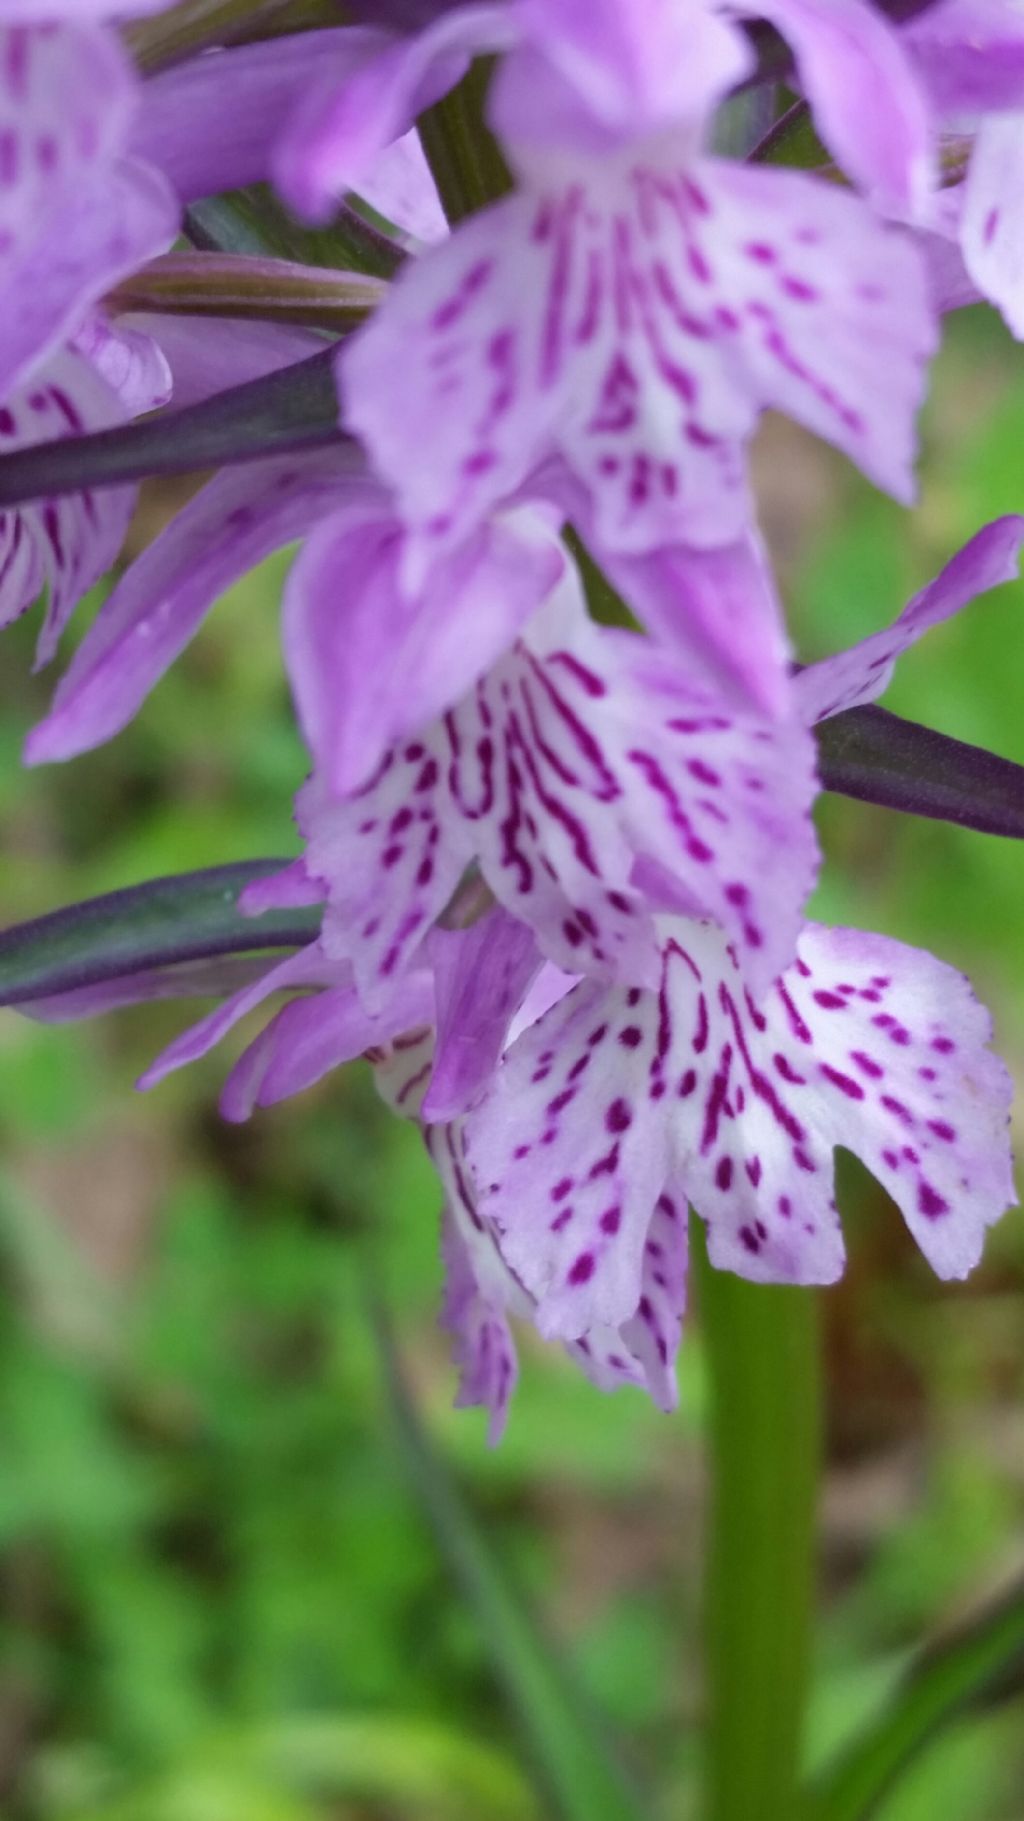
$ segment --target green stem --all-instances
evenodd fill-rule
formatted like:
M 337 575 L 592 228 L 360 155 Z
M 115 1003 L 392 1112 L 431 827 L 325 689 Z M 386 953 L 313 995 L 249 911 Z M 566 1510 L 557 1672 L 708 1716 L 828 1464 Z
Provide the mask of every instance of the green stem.
M 480 58 L 474 62 L 460 83 L 420 117 L 418 124 L 422 141 L 448 220 L 454 223 L 489 205 L 512 189 L 512 179 L 499 146 L 484 120 L 486 96 L 494 60 Z
M 797 1812 L 804 1711 L 808 1680 L 815 1579 L 815 1513 L 821 1437 L 820 1375 L 816 1300 L 809 1290 L 754 1285 L 708 1266 L 702 1231 L 699 1242 L 701 1299 L 710 1382 L 711 1501 L 706 1593 L 706 1658 L 708 1693 L 706 1821 L 790 1821 Z

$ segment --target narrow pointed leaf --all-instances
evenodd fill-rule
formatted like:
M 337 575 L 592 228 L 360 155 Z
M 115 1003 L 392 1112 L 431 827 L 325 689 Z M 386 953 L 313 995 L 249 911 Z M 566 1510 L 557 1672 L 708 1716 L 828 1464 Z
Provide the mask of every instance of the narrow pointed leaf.
M 895 1783 L 939 1732 L 968 1709 L 1019 1691 L 1024 1670 L 1024 1585 L 1022 1581 L 1001 1601 L 973 1623 L 921 1657 L 886 1704 L 883 1712 L 815 1784 L 805 1812 L 806 1821 L 867 1821 Z
M 0 932 L 0 1006 L 35 1001 L 147 970 L 210 957 L 304 945 L 318 934 L 321 913 L 317 907 L 268 912 L 259 917 L 244 917 L 237 908 L 237 898 L 246 885 L 283 867 L 283 860 L 260 859 L 158 879 L 76 904 Z
M 338 426 L 338 400 L 332 372 L 333 348 L 183 409 L 86 436 L 67 437 L 0 456 L 0 507 L 35 499 L 138 480 L 151 475 L 186 472 L 310 449 L 344 440 Z
M 876 706 L 862 706 L 840 714 L 818 725 L 819 771 L 823 788 L 901 812 L 948 821 L 973 830 L 1024 839 L 1024 766 L 977 747 L 895 715 Z
M 170 313 L 303 324 L 345 334 L 358 326 L 383 298 L 387 287 L 378 279 L 359 273 L 342 272 L 259 255 L 177 252 L 156 258 L 118 286 L 107 302 L 118 311 Z
M 432 1445 L 400 1373 L 394 1349 L 384 1322 L 377 1322 L 385 1380 L 400 1447 L 412 1483 L 453 1574 L 477 1620 L 544 1787 L 561 1821 L 639 1821 L 650 1814 L 650 1806 L 633 1794 L 611 1748 L 606 1727 L 575 1683 L 549 1640 L 543 1636 L 506 1567 L 472 1513 L 440 1454 Z

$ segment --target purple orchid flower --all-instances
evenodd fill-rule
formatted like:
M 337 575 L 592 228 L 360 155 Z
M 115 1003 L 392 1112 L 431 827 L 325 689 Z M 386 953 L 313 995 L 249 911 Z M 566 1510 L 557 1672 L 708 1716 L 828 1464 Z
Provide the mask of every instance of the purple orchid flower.
M 469 548 L 440 566 L 413 614 L 396 584 L 402 541 L 390 523 L 391 571 L 374 575 L 373 537 L 328 523 L 306 544 L 285 594 L 286 651 L 299 714 L 316 766 L 296 805 L 306 872 L 328 903 L 323 936 L 329 951 L 350 956 L 367 1004 L 409 963 L 471 865 L 513 915 L 531 925 L 544 952 L 563 968 L 651 982 L 657 977 L 658 949 L 648 898 L 717 919 L 741 949 L 752 979 L 766 984 L 789 959 L 818 858 L 809 812 L 815 792 L 814 747 L 806 725 L 792 714 L 775 722 L 729 708 L 678 660 L 640 635 L 597 626 L 588 618 L 575 568 L 544 518 L 520 510 L 467 567 Z M 348 613 L 336 611 L 342 577 L 351 577 Z M 782 845 L 790 855 L 784 873 L 773 864 Z
M 599 1387 L 642 1383 L 661 1406 L 671 1409 L 686 1282 L 686 1206 L 691 1199 L 706 1225 L 714 1264 L 760 1282 L 831 1283 L 843 1269 L 842 1238 L 832 1193 L 831 1152 L 837 1143 L 857 1153 L 889 1190 L 937 1274 L 963 1277 L 978 1260 L 986 1229 L 1014 1199 L 1008 1139 L 1010 1077 L 987 1048 L 991 1023 L 961 976 L 931 956 L 880 936 L 806 925 L 794 964 L 756 1000 L 746 989 L 726 937 L 705 922 L 663 918 L 658 988 L 613 986 L 540 967 L 515 920 L 498 911 L 492 926 L 447 936 L 457 947 L 441 990 L 426 967 L 407 975 L 372 1014 L 363 1010 L 350 969 L 328 959 L 319 944 L 278 965 L 177 1040 L 142 1079 L 144 1087 L 209 1050 L 234 1023 L 277 989 L 319 984 L 325 991 L 284 1005 L 243 1054 L 226 1082 L 221 1109 L 234 1120 L 306 1087 L 361 1051 L 375 1064 L 379 1087 L 396 1111 L 421 1120 L 445 1189 L 444 1248 L 450 1274 L 444 1319 L 454 1330 L 463 1377 L 459 1401 L 489 1405 L 493 1440 L 500 1433 L 516 1371 L 509 1315 L 559 1340 Z M 442 1124 L 434 1087 L 460 1075 L 464 1114 Z
M 414 113 L 425 72 L 461 50 L 506 49 L 491 92 L 490 115 L 520 180 L 517 194 L 463 223 L 444 245 L 408 265 L 374 319 L 338 356 L 344 421 L 364 439 L 412 534 L 404 579 L 414 589 L 435 557 L 451 549 L 554 448 L 589 492 L 598 551 L 642 553 L 666 544 L 728 545 L 743 535 L 750 518 L 743 449 L 763 408 L 773 404 L 842 448 L 882 486 L 909 499 L 914 416 L 935 331 L 920 252 L 855 197 L 799 172 L 746 168 L 704 156 L 700 148 L 710 113 L 748 68 L 749 45 L 722 8 L 663 0 L 635 9 L 523 5 L 459 8 L 412 41 L 397 41 L 341 91 L 319 162 L 343 189 Z M 791 36 L 826 130 L 873 194 L 915 209 L 926 186 L 927 138 L 921 91 L 892 31 L 868 6 L 783 0 L 767 10 Z M 877 86 L 876 106 L 863 108 L 868 77 Z M 858 79 L 848 83 L 840 45 Z
M 503 605 L 487 626 L 523 625 L 513 645 L 485 669 L 479 627 L 474 641 L 450 576 L 437 582 L 450 607 L 447 620 L 426 604 L 411 618 L 394 580 L 396 535 L 392 528 L 391 575 L 373 578 L 373 524 L 341 532 L 326 523 L 295 566 L 285 602 L 286 648 L 299 714 L 314 760 L 314 774 L 297 799 L 297 820 L 306 845 L 301 866 L 312 901 L 327 901 L 323 937 L 327 952 L 350 960 L 365 1003 L 373 1006 L 414 959 L 471 867 L 510 913 L 529 924 L 543 953 L 562 969 L 653 986 L 661 963 L 654 915 L 661 909 L 710 918 L 727 934 L 751 990 L 761 992 L 790 962 L 819 859 L 810 814 L 817 788 L 811 725 L 885 690 L 896 656 L 929 628 L 1016 572 L 1024 520 L 1011 516 L 981 531 L 887 629 L 797 675 L 790 716 L 768 720 L 730 709 L 665 650 L 639 635 L 598 627 L 586 615 L 575 573 L 560 551 L 557 586 L 542 569 Z M 479 568 L 473 575 L 473 604 L 502 592 Z M 341 577 L 358 574 L 344 617 L 336 609 Z M 256 886 L 253 909 L 276 903 L 274 882 Z M 366 680 L 386 676 L 378 641 L 391 654 L 386 684 Z

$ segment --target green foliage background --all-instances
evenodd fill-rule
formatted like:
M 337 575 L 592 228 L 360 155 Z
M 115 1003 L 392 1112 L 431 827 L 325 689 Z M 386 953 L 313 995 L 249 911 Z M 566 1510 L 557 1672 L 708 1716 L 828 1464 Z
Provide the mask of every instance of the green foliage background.
M 454 1587 L 398 1448 L 369 1307 L 383 1297 L 433 1443 L 458 1469 L 490 1538 L 508 1559 L 664 1815 L 691 1815 L 701 1701 L 699 1650 L 704 1365 L 697 1324 L 683 1352 L 679 1417 L 661 1418 L 633 1393 L 605 1399 L 528 1336 L 522 1386 L 502 1449 L 488 1452 L 479 1413 L 454 1413 L 445 1339 L 438 1334 L 437 1192 L 414 1135 L 380 1110 L 359 1067 L 240 1131 L 220 1125 L 214 1109 L 224 1054 L 136 1099 L 131 1082 L 191 1009 L 164 1005 L 53 1030 L 0 1013 L 0 1812 L 23 1821 L 321 1821 L 341 1816 L 454 1820 L 546 1813 L 494 1673 L 493 1643 Z M 828 1457 L 821 1526 L 819 1670 L 809 1751 L 816 1762 L 885 1699 L 910 1649 L 1002 1585 L 1024 1562 L 1024 1222 L 1013 1214 L 993 1233 L 983 1268 L 966 1287 L 933 1284 L 882 1191 L 846 1158 L 839 1179 L 851 1261 L 845 1283 L 824 1297 L 829 1382 Z M 234 588 L 126 736 L 69 768 L 23 774 L 19 744 L 47 699 L 48 681 L 29 677 L 31 627 L 7 636 L 0 678 L 0 921 L 157 874 L 295 848 L 289 804 L 304 767 L 281 676 L 275 621 L 284 558 Z M 883 501 L 826 452 L 783 425 L 767 430 L 761 460 L 766 516 L 804 658 L 880 626 L 982 521 L 1024 506 L 1024 359 L 985 316 L 955 322 L 926 419 L 922 501 L 912 516 Z M 830 799 L 819 814 L 828 861 L 815 912 L 931 946 L 969 973 L 995 1013 L 999 1045 L 1019 1079 L 1024 1071 L 1023 854 L 1019 846 Z M 1024 586 L 1014 585 L 964 614 L 904 660 L 887 705 L 1024 762 Z M 884 1821 L 1019 1821 L 1024 1812 L 1024 1702 L 1018 1694 L 992 1713 L 972 1713 L 931 1750 L 880 1811 Z M 166 490 L 145 502 L 140 539 L 171 506 Z

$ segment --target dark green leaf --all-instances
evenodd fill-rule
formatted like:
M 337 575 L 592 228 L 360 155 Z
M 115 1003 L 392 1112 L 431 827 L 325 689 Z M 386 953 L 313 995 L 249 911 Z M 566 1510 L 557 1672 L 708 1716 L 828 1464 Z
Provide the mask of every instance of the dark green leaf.
M 328 227 L 312 227 L 295 221 L 269 187 L 259 184 L 196 202 L 185 212 L 185 232 L 196 247 L 205 250 L 280 257 L 310 265 L 358 272 L 387 279 L 393 277 L 405 258 L 404 248 L 347 204 L 341 204 Z
M 301 946 L 316 937 L 321 919 L 318 907 L 269 912 L 256 918 L 244 917 L 237 908 L 238 895 L 247 884 L 280 869 L 286 862 L 263 859 L 159 879 L 80 903 L 0 932 L 0 1006 L 34 1001 L 146 970 L 209 957 Z
M 395 1423 L 409 1476 L 455 1578 L 478 1620 L 495 1668 L 515 1712 L 539 1773 L 563 1821 L 639 1821 L 651 1811 L 632 1791 L 610 1745 L 607 1728 L 572 1679 L 551 1642 L 544 1637 L 508 1571 L 471 1512 L 440 1454 L 432 1446 L 401 1376 L 390 1338 L 382 1322 L 379 1326 L 383 1364 Z
M 807 1821 L 862 1821 L 873 1813 L 890 1788 L 940 1730 L 971 1707 L 1019 1690 L 1024 1667 L 1024 1583 L 1020 1583 L 1008 1596 L 973 1623 L 921 1657 L 877 1717 L 815 1785 L 805 1812 Z
M 0 455 L 0 506 L 141 479 L 151 475 L 187 472 L 342 442 L 338 421 L 339 406 L 332 370 L 333 348 L 321 353 L 191 406 L 90 435 L 69 437 Z
M 891 809 L 947 821 L 972 829 L 1019 839 L 1024 838 L 1024 766 L 871 705 L 848 710 L 818 725 L 819 771 L 823 788 Z

